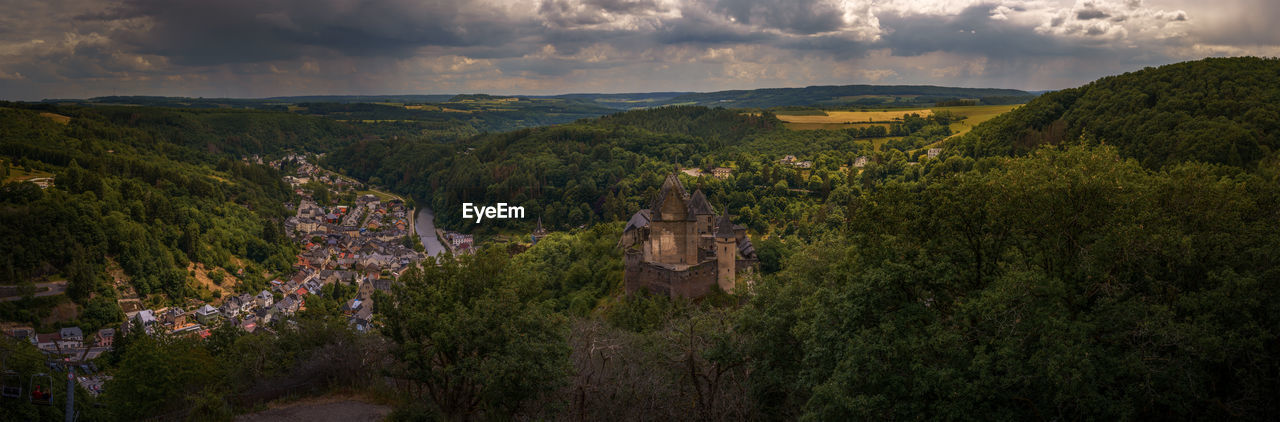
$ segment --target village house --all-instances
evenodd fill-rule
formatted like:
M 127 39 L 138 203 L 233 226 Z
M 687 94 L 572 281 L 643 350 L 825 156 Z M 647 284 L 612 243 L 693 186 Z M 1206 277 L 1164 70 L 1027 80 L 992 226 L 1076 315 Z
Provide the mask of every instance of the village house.
M 30 178 L 25 181 L 35 184 L 42 189 L 48 189 L 54 185 L 54 179 L 47 177 L 40 178 Z
M 274 298 L 272 294 L 267 290 L 263 290 L 257 295 L 256 299 L 258 307 L 263 308 L 267 308 L 271 306 L 274 302 Z
M 15 327 L 7 330 L 6 334 L 11 337 L 20 341 L 35 343 L 35 332 L 33 328 L 29 327 Z
M 36 346 L 41 350 L 50 353 L 54 353 L 58 352 L 58 342 L 60 339 L 59 333 L 49 333 L 45 334 L 36 334 Z
M 712 170 L 713 176 L 718 179 L 727 179 L 731 175 L 732 169 L 725 167 L 717 167 Z
M 241 304 L 239 296 L 231 296 L 226 299 L 219 308 L 220 314 L 228 318 L 236 317 L 240 312 L 240 308 Z
M 137 322 L 145 331 L 146 333 L 151 334 L 158 321 L 153 311 L 148 309 L 137 311 L 132 320 Z
M 187 321 L 187 314 L 182 309 L 175 307 L 163 311 L 159 318 L 162 324 L 172 327 L 177 327 L 186 325 Z
M 84 338 L 82 330 L 78 327 L 64 327 L 59 332 L 59 348 L 66 349 L 78 348 L 82 347 L 83 340 Z
M 206 325 L 210 323 L 219 316 L 219 311 L 208 304 L 205 304 L 197 309 L 195 313 L 197 320 Z
M 113 344 L 115 336 L 115 329 L 111 328 L 103 328 L 98 331 L 95 344 L 96 347 L 103 347 L 110 348 Z
M 298 295 L 294 294 L 290 294 L 282 299 L 273 306 L 273 314 L 277 317 L 292 315 L 297 312 L 301 305 L 301 301 Z

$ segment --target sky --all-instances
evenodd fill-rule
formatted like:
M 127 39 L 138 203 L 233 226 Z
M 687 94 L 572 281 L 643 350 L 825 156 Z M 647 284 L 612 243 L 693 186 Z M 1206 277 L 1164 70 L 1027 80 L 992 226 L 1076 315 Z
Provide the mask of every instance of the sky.
M 1077 86 L 1101 77 L 1153 66 L 1213 56 L 1280 56 L 1280 2 L 1262 0 L 1218 1 L 1164 0 L 557 0 L 126 0 L 0 0 L 0 99 L 85 98 L 108 95 L 147 95 L 255 98 L 294 95 L 450 94 L 455 93 L 530 94 L 696 91 L 859 84 L 917 84 L 1045 90 Z

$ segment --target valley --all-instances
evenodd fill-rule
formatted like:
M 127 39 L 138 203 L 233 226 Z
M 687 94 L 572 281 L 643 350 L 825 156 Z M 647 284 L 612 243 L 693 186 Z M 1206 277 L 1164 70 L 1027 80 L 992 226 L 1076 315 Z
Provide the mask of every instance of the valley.
M 907 86 L 840 86 L 688 93 L 530 95 L 340 96 L 252 99 L 129 97 L 6 103 L 0 110 L 0 215 L 4 216 L 0 287 L 5 369 L 28 381 L 36 374 L 75 377 L 73 409 L 94 420 L 290 418 L 332 405 L 368 418 L 614 420 L 651 419 L 928 419 L 944 413 L 958 419 L 1266 419 L 1274 409 L 1276 357 L 1280 191 L 1279 61 L 1260 58 L 1214 58 L 1143 69 L 1028 98 L 1002 90 Z M 0 408 L 0 420 L 60 416 L 61 410 L 27 401 Z M 307 397 L 341 397 L 352 390 L 371 403 L 309 403 Z M 303 404 L 268 410 L 268 406 L 300 397 Z

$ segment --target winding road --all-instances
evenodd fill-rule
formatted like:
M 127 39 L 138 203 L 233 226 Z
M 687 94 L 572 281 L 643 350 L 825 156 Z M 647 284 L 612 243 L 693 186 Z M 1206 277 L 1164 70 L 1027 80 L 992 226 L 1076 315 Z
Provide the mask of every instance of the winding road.
M 64 294 L 67 289 L 67 281 L 57 281 L 59 282 L 36 283 L 35 288 L 36 292 L 32 296 L 39 297 L 43 297 Z M 19 286 L 0 286 L 0 295 L 6 295 L 0 298 L 0 301 L 16 301 L 22 299 L 23 296 L 19 292 Z

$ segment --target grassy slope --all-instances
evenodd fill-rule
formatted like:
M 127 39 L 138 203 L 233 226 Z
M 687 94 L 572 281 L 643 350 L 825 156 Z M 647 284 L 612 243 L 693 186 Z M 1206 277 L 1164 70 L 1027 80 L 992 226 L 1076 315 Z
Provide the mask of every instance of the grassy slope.
M 965 120 L 953 123 L 950 127 L 954 133 L 952 137 L 963 135 L 971 130 L 978 125 L 999 115 L 1012 110 L 1020 105 L 984 105 L 980 106 L 938 107 L 931 109 L 935 112 L 948 111 L 967 117 Z

